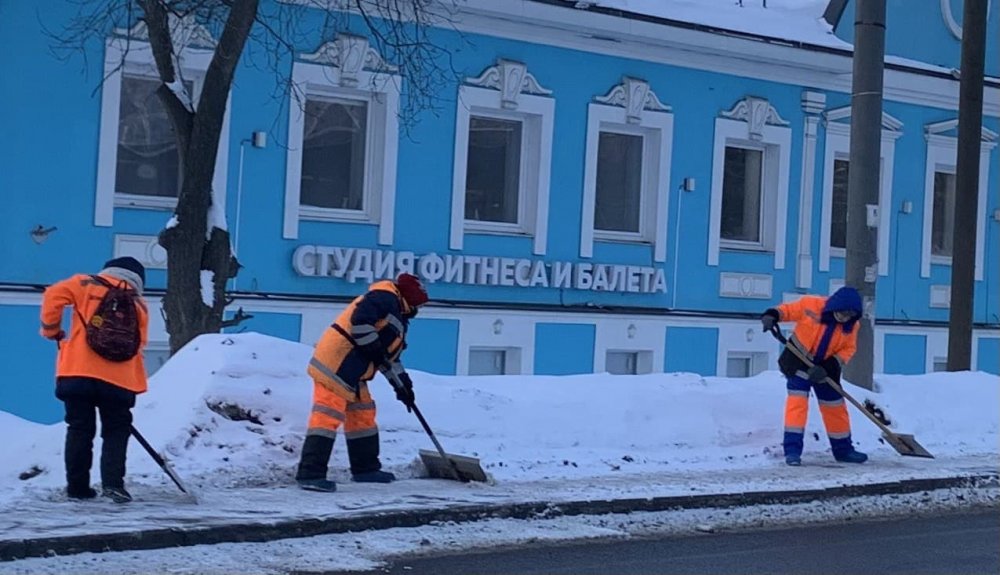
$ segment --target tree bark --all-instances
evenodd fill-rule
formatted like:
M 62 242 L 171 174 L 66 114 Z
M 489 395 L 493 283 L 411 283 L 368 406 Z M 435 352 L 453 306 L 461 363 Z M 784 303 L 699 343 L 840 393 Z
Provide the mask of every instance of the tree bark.
M 168 253 L 167 270 L 167 291 L 163 303 L 172 354 L 200 334 L 220 332 L 226 303 L 224 294 L 226 282 L 239 270 L 231 251 L 228 231 L 211 225 L 209 215 L 213 200 L 212 187 L 221 132 L 235 70 L 257 15 L 259 0 L 237 0 L 233 2 L 223 31 L 204 79 L 196 110 L 190 112 L 166 84 L 177 81 L 174 65 L 174 49 L 169 28 L 168 13 L 161 0 L 144 0 L 141 5 L 145 12 L 150 41 L 161 79 L 165 84 L 157 91 L 176 130 L 183 177 L 176 210 L 177 224 L 160 232 L 160 243 Z

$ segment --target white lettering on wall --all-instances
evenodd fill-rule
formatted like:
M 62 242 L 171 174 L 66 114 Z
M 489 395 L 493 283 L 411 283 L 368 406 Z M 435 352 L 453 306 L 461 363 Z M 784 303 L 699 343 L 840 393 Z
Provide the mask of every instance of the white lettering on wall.
M 391 279 L 401 272 L 418 275 L 424 282 L 511 287 L 535 287 L 647 294 L 666 293 L 666 281 L 663 269 L 644 266 L 562 262 L 547 263 L 543 260 L 448 254 L 442 257 L 434 252 L 418 256 L 412 252 L 310 245 L 299 245 L 292 255 L 292 267 L 299 275 L 309 277 L 335 277 L 353 283 L 361 281 L 369 283 L 379 279 Z

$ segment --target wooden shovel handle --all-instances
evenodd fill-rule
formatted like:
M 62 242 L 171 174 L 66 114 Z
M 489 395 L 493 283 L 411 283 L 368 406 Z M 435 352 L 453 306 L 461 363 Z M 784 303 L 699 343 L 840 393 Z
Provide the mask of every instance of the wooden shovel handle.
M 886 434 L 893 437 L 897 437 L 895 433 L 871 413 L 859 402 L 848 393 L 844 389 L 838 382 L 827 376 L 823 381 L 835 389 L 840 395 L 846 399 L 882 430 Z M 813 361 L 794 345 L 789 342 L 780 332 L 778 327 L 774 326 L 770 332 L 780 341 L 809 368 L 814 366 Z

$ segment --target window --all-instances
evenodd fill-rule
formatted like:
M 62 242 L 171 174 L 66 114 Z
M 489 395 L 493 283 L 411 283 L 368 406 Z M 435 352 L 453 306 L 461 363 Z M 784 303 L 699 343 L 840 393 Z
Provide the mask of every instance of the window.
M 506 350 L 500 349 L 476 349 L 470 349 L 469 359 L 468 375 L 504 375 L 506 372 Z
M 823 170 L 823 195 L 821 209 L 821 225 L 818 270 L 825 272 L 830 271 L 830 261 L 832 257 L 846 258 L 848 196 L 850 165 L 850 132 L 851 106 L 824 111 L 826 133 L 825 146 L 825 158 Z M 881 124 L 880 163 L 880 179 L 878 199 L 879 211 L 877 242 L 878 275 L 888 275 L 889 250 L 892 192 L 895 141 L 902 135 L 902 122 L 883 112 Z
M 766 370 L 768 357 L 766 352 L 731 352 L 727 354 L 726 363 L 726 377 L 735 378 L 743 378 L 755 376 Z
M 635 375 L 639 373 L 639 352 L 617 351 L 608 351 L 606 354 L 605 369 L 609 374 L 618 375 Z
M 774 269 L 783 269 L 785 264 L 785 242 L 791 138 L 788 124 L 767 101 L 759 98 L 747 97 L 716 119 L 713 152 L 713 167 L 709 230 L 708 265 L 718 266 L 721 249 L 774 253 Z
M 153 343 L 147 345 L 143 351 L 143 361 L 147 376 L 153 376 L 170 358 L 169 346 L 165 344 L 157 344 Z
M 725 162 L 723 184 L 721 233 L 724 240 L 728 240 L 763 245 L 761 236 L 763 209 L 763 163 L 764 151 L 739 147 L 727 146 L 725 150 Z
M 470 120 L 466 179 L 465 220 L 517 224 L 519 220 L 519 200 L 522 145 L 522 121 L 472 116 Z
M 181 179 L 179 158 L 175 133 L 170 120 L 156 92 L 162 82 L 156 78 L 125 74 L 121 80 L 121 91 L 119 115 L 117 161 L 115 172 L 115 193 L 120 194 L 177 198 Z M 194 82 L 188 81 L 183 83 L 188 94 L 194 93 Z
M 595 214 L 594 223 L 595 230 L 640 233 L 640 216 L 642 212 L 642 185 L 641 181 L 643 136 L 603 131 L 599 135 Z
M 140 23 L 123 37 L 110 38 L 106 44 L 101 102 L 100 129 L 94 222 L 98 226 L 113 226 L 115 208 L 132 208 L 170 210 L 174 209 L 182 180 L 178 150 L 172 124 L 156 92 L 162 84 L 147 39 L 144 24 Z M 184 90 L 183 99 L 191 98 L 187 105 L 196 106 L 201 93 L 202 79 L 211 59 L 214 40 L 206 30 L 192 21 L 171 19 L 171 30 L 189 35 L 188 46 L 177 59 L 176 65 Z M 224 209 L 226 200 L 229 141 L 229 114 L 227 109 L 223 122 L 212 185 L 214 205 Z
M 581 257 L 593 257 L 594 241 L 641 244 L 652 247 L 653 261 L 661 262 L 666 260 L 666 233 L 673 118 L 669 108 L 661 103 L 644 80 L 626 77 L 605 96 L 595 98 L 588 108 L 587 139 L 581 229 Z
M 465 368 L 468 375 L 516 375 L 522 373 L 522 351 L 521 347 L 502 345 L 500 346 L 469 346 L 468 351 L 468 363 Z
M 831 212 L 831 227 L 830 248 L 846 249 L 848 196 L 849 160 L 836 159 L 834 163 L 833 174 L 833 188 Z
M 300 198 L 301 205 L 320 208 L 362 211 L 364 207 L 364 190 L 367 131 L 367 103 L 363 101 L 332 101 L 312 98 L 305 101 Z
M 293 64 L 285 190 L 283 238 L 298 239 L 300 221 L 341 222 L 377 225 L 379 244 L 391 244 L 393 236 L 398 138 L 399 79 L 363 37 L 341 34 L 312 54 L 303 55 Z
M 933 359 L 932 372 L 943 372 L 947 371 L 947 357 L 934 357 Z
M 542 255 L 546 252 L 549 189 L 554 113 L 554 100 L 548 96 L 551 92 L 542 88 L 522 63 L 502 60 L 476 78 L 469 79 L 459 89 L 456 124 L 450 240 L 450 249 L 462 250 L 465 233 L 516 235 L 532 237 L 532 253 Z
M 955 224 L 956 182 L 955 174 L 940 171 L 936 171 L 934 175 L 932 229 L 931 252 L 933 256 L 951 257 L 953 252 L 953 237 Z
M 930 278 L 932 265 L 951 265 L 953 252 L 952 239 L 956 225 L 971 226 L 974 222 L 955 222 L 956 185 L 955 172 L 957 160 L 957 119 L 925 125 L 925 135 L 927 142 L 927 154 L 925 167 L 921 267 L 921 277 Z M 990 168 L 997 160 L 991 158 L 999 134 L 984 127 L 981 132 L 979 184 L 975 218 L 976 234 L 974 279 L 980 281 L 984 279 L 985 248 L 987 199 L 990 187 L 996 184 L 989 182 Z

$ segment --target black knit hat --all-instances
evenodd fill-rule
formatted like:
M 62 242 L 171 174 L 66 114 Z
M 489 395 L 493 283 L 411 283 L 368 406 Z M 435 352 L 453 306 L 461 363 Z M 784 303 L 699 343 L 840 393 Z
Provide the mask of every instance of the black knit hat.
M 120 268 L 128 270 L 136 274 L 144 285 L 145 283 L 145 268 L 135 257 L 126 256 L 112 259 L 104 263 L 104 268 Z

